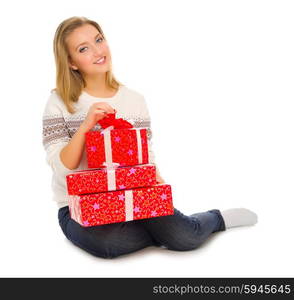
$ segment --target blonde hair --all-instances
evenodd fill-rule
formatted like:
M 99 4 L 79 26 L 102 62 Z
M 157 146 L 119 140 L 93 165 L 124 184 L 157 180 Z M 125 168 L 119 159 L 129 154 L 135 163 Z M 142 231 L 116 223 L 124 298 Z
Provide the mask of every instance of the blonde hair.
M 85 24 L 89 24 L 95 27 L 100 33 L 105 40 L 106 38 L 99 24 L 92 20 L 90 20 L 84 17 L 78 17 L 74 16 L 63 21 L 58 27 L 55 33 L 53 45 L 56 67 L 56 88 L 51 90 L 57 92 L 63 101 L 69 113 L 73 113 L 75 112 L 73 104 L 78 101 L 78 100 L 83 88 L 86 84 L 84 79 L 78 70 L 73 70 L 69 64 L 69 54 L 65 38 L 77 28 Z M 106 72 L 106 86 L 111 89 L 118 89 L 121 84 L 114 76 L 112 72 L 112 65 L 109 71 Z

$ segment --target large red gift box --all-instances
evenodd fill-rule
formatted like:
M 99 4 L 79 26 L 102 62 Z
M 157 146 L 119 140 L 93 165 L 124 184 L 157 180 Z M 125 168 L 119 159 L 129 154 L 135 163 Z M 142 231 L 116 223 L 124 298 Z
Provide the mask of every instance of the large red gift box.
M 88 166 L 88 168 L 100 168 L 104 166 L 108 166 L 114 163 L 118 164 L 121 166 L 128 166 L 149 163 L 147 135 L 147 128 L 134 128 L 132 124 L 122 118 L 116 118 L 116 112 L 107 114 L 107 116 L 97 122 L 103 129 L 96 131 L 90 131 L 86 133 L 85 140 L 86 151 Z
M 66 176 L 67 188 L 69 195 L 77 195 L 91 193 L 96 193 L 101 192 L 135 188 L 147 186 L 151 186 L 156 184 L 156 166 L 153 164 L 146 164 L 142 165 L 137 165 L 124 167 L 110 168 L 102 168 L 93 170 L 88 170 L 78 171 L 71 173 Z
M 128 166 L 142 164 L 149 164 L 148 150 L 147 133 L 147 128 L 132 128 L 112 129 L 109 127 L 105 129 L 96 131 L 90 131 L 86 133 L 85 143 L 88 168 L 100 168 L 108 164 L 117 163 L 121 166 Z
M 157 185 L 132 189 L 97 193 L 93 194 L 75 195 L 69 195 L 69 206 L 71 218 L 84 227 L 87 227 L 113 223 L 129 221 L 169 215 L 174 215 L 174 210 L 172 200 L 172 194 L 171 185 L 167 184 L 157 184 Z

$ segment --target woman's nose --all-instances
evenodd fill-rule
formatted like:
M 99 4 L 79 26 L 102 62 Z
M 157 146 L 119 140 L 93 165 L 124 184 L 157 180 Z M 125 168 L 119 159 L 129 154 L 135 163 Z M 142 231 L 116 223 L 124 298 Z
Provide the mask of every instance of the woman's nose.
M 102 50 L 100 45 L 96 45 L 94 48 L 93 53 L 94 51 L 94 56 L 98 58 L 102 56 L 103 52 L 103 50 Z

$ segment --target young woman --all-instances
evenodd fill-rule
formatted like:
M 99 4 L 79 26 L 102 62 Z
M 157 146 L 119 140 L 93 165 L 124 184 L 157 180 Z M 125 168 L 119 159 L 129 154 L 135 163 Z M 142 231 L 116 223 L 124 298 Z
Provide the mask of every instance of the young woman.
M 175 208 L 173 215 L 103 225 L 91 227 L 83 227 L 70 218 L 65 177 L 70 172 L 87 169 L 85 149 L 85 133 L 90 130 L 100 130 L 97 122 L 111 113 L 116 112 L 116 116 L 132 123 L 134 127 L 147 127 L 150 163 L 155 163 L 151 140 L 152 132 L 150 125 L 150 118 L 145 98 L 139 93 L 125 86 L 116 79 L 112 72 L 111 53 L 105 36 L 100 26 L 96 22 L 83 17 L 73 17 L 63 21 L 57 28 L 54 39 L 54 51 L 56 66 L 56 88 L 52 90 L 43 112 L 43 144 L 47 154 L 46 158 L 53 171 L 52 186 L 54 197 L 59 209 L 58 213 L 59 223 L 64 234 L 73 244 L 98 257 L 107 258 L 113 258 L 139 250 L 149 246 L 156 246 L 177 251 L 185 251 L 195 249 L 207 239 L 212 233 L 238 226 L 252 225 L 257 222 L 257 215 L 253 212 L 244 208 L 229 209 L 221 212 L 217 209 L 207 211 L 186 216 Z M 164 183 L 157 168 L 157 183 Z

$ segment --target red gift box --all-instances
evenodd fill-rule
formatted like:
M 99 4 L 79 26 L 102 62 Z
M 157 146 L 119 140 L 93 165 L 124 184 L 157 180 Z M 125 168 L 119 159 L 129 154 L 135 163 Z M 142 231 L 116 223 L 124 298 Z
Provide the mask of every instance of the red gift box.
M 115 113 L 112 114 L 109 114 L 98 122 L 103 129 L 96 131 L 90 131 L 86 133 L 85 139 L 86 153 L 88 165 L 88 168 L 100 168 L 105 165 L 110 165 L 115 162 L 121 166 L 128 166 L 142 164 L 149 164 L 147 134 L 147 128 L 133 128 L 133 125 L 121 118 L 117 119 L 115 117 Z
M 86 133 L 86 143 L 85 141 L 88 168 L 99 168 L 103 167 L 105 162 L 109 164 L 113 163 L 117 163 L 121 166 L 128 166 L 142 164 L 148 164 L 149 162 L 147 136 L 147 128 L 130 128 L 128 129 L 108 129 L 96 131 L 90 131 Z
M 101 192 L 135 188 L 147 186 L 151 186 L 156 184 L 156 166 L 153 164 L 146 164 L 142 165 L 137 165 L 125 167 L 109 168 L 103 168 L 92 170 L 88 170 L 78 171 L 71 173 L 66 176 L 67 188 L 69 195 L 77 195 L 91 193 L 96 193 Z
M 126 190 L 104 192 L 92 194 L 78 195 L 69 195 L 69 206 L 71 218 L 84 227 L 136 220 L 169 215 L 174 215 L 174 210 L 172 200 L 172 192 L 170 184 L 158 184 L 150 187 L 144 187 Z

